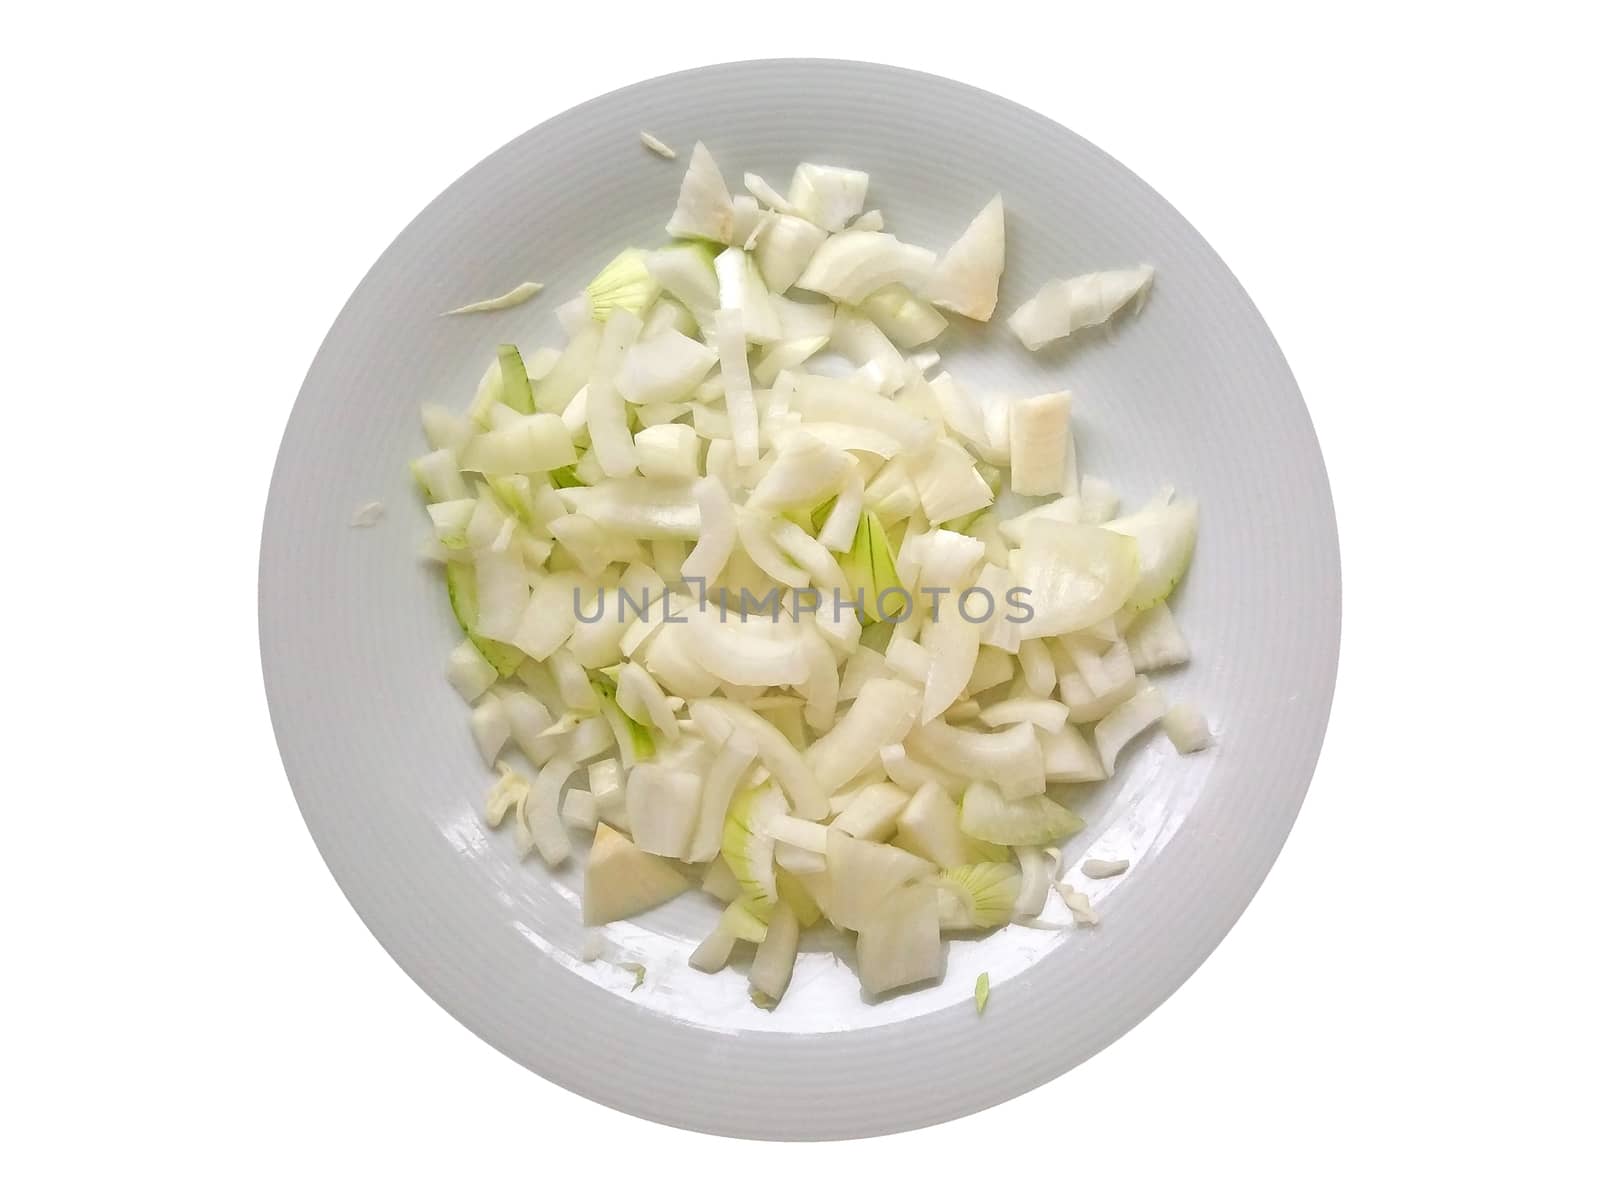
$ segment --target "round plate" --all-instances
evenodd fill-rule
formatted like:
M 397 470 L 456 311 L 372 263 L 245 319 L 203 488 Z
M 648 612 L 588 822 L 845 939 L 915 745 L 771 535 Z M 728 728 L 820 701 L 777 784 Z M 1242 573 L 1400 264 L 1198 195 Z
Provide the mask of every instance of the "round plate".
M 825 61 L 763 61 L 710 67 L 643 82 L 565 112 L 505 146 L 458 180 L 405 229 L 357 288 L 313 362 L 284 436 L 267 507 L 260 567 L 260 634 L 267 695 L 286 770 L 314 839 L 353 906 L 397 962 L 448 1011 L 498 1049 L 565 1088 L 653 1120 L 721 1134 L 792 1139 L 873 1135 L 954 1118 L 1021 1093 L 1083 1061 L 1137 1023 L 1198 966 L 1243 910 L 1284 842 L 1314 769 L 1334 686 L 1340 611 L 1338 551 L 1329 487 L 1310 420 L 1275 341 L 1235 278 L 1184 219 L 1127 169 L 1052 121 L 998 97 L 945 79 L 874 65 Z M 844 945 L 823 944 L 802 954 L 791 990 L 773 1013 L 753 1006 L 739 970 L 703 976 L 684 962 L 718 908 L 696 891 L 637 921 L 609 926 L 606 957 L 584 963 L 575 865 L 552 874 L 480 820 L 487 774 L 469 738 L 465 710 L 442 673 L 457 633 L 436 570 L 418 557 L 428 526 L 405 464 L 425 449 L 416 411 L 426 401 L 464 407 L 497 342 L 559 343 L 554 311 L 624 245 L 659 245 L 691 145 L 709 145 L 733 186 L 750 170 L 782 187 L 802 159 L 869 170 L 870 200 L 903 240 L 942 248 L 998 190 L 1007 208 L 1007 266 L 994 327 L 954 330 L 940 346 L 953 373 L 974 393 L 1073 389 L 1081 465 L 1136 506 L 1166 482 L 1200 499 L 1201 533 L 1192 571 L 1172 603 L 1193 645 L 1193 666 L 1161 677 L 1167 695 L 1199 703 L 1219 734 L 1213 751 L 1181 758 L 1159 734 L 1139 741 L 1084 810 L 1091 824 L 1067 845 L 1067 879 L 1090 893 L 1103 918 L 1098 929 L 1020 929 L 950 943 L 944 982 L 873 1003 L 859 992 Z M 1049 278 L 1147 262 L 1158 271 L 1145 311 L 1032 356 L 999 321 Z M 527 279 L 549 285 L 532 304 L 494 315 L 442 319 L 436 314 Z M 1122 878 L 1087 882 L 1073 865 L 1086 855 L 1134 860 Z M 377 527 L 352 528 L 353 511 L 374 498 L 387 508 Z M 674 164 L 640 147 L 642 128 L 680 149 Z M 981 1018 L 971 996 L 981 970 L 994 988 Z

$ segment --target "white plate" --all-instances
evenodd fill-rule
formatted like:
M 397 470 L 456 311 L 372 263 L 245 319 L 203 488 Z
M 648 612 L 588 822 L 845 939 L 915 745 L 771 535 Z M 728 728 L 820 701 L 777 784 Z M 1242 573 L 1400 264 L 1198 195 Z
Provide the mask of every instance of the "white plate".
M 1194 970 L 1240 914 L 1281 847 L 1306 790 L 1325 728 L 1336 668 L 1340 601 L 1337 541 L 1328 484 L 1309 417 L 1270 333 L 1235 278 L 1184 219 L 1128 170 L 1065 129 L 1004 99 L 940 78 L 872 65 L 824 61 L 767 61 L 713 67 L 648 81 L 577 107 L 525 134 L 464 175 L 405 229 L 354 292 L 312 365 L 284 436 L 267 509 L 261 557 L 260 630 L 266 688 L 286 770 L 317 845 L 352 904 L 399 964 L 450 1013 L 503 1052 L 568 1089 L 654 1120 L 724 1134 L 773 1139 L 873 1135 L 949 1119 L 1014 1096 L 1080 1063 L 1137 1023 Z M 487 780 L 442 667 L 458 635 L 434 570 L 417 557 L 427 524 L 404 463 L 425 448 L 416 413 L 425 400 L 464 406 L 496 343 L 516 339 L 526 350 L 557 339 L 553 313 L 623 244 L 659 244 L 691 144 L 709 144 L 732 183 L 752 169 L 782 187 L 800 159 L 861 167 L 897 235 L 935 248 L 946 244 L 996 190 L 1006 197 L 1008 257 L 998 316 L 1007 314 L 1049 277 L 1150 261 L 1159 275 L 1144 313 L 1033 357 L 1000 326 L 941 346 L 958 377 L 980 391 L 1074 390 L 1081 461 L 1135 504 L 1169 480 L 1201 501 L 1200 547 L 1174 606 L 1194 645 L 1194 666 L 1162 679 L 1169 695 L 1199 702 L 1220 734 L 1214 751 L 1181 759 L 1161 736 L 1144 739 L 1086 810 L 1091 826 L 1067 845 L 1069 864 L 1089 855 L 1135 859 L 1127 876 L 1084 886 L 1104 917 L 1099 930 L 1058 933 L 1019 929 L 951 944 L 944 983 L 870 1004 L 847 967 L 822 950 L 803 954 L 790 993 L 772 1014 L 750 1005 L 741 974 L 699 975 L 683 961 L 717 909 L 698 892 L 611 932 L 616 956 L 648 965 L 641 988 L 623 968 L 578 960 L 577 872 L 520 863 L 507 836 L 486 831 L 478 814 Z M 507 313 L 442 320 L 435 314 L 527 279 L 548 283 L 541 299 Z M 374 529 L 351 528 L 351 513 L 376 498 L 388 513 Z M 681 150 L 670 164 L 639 146 L 644 128 Z M 994 987 L 986 1014 L 974 1013 L 973 980 L 987 969 Z

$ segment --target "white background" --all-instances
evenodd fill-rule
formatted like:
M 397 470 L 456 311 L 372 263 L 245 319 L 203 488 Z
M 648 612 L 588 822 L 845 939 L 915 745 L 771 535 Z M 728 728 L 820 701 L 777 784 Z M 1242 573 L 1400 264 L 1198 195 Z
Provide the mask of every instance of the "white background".
M 516 1195 L 563 1186 L 675 1195 L 1035 1191 L 1064 1195 L 1595 1194 L 1596 900 L 1594 521 L 1597 278 L 1595 37 L 1574 5 L 1031 4 L 538 5 L 34 6 L 8 16 L 0 52 L 7 519 L 7 722 L 0 893 L 8 981 L 0 987 L 0 1191 L 14 1196 L 123 1191 L 147 1181 L 165 1194 Z M 949 1127 L 835 1146 L 733 1144 L 654 1126 L 565 1094 L 494 1053 L 432 1004 L 388 959 L 343 900 L 302 825 L 277 759 L 261 689 L 255 635 L 255 556 L 269 469 L 303 371 L 345 296 L 402 225 L 455 176 L 520 131 L 585 98 L 645 76 L 706 62 L 783 54 L 871 58 L 946 74 L 1039 108 L 1119 157 L 1186 213 L 1239 275 L 1278 336 L 1315 416 L 1336 493 L 1345 565 L 1345 649 L 1328 743 L 1303 816 L 1270 879 L 1226 943 L 1166 1006 L 1095 1060 L 1032 1094 Z

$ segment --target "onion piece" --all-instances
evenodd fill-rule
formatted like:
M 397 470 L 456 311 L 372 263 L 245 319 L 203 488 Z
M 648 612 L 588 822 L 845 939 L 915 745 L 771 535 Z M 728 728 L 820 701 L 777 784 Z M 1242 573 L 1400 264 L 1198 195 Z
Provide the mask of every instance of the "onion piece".
M 919 700 L 919 689 L 900 680 L 874 679 L 864 683 L 856 700 L 830 731 L 810 746 L 805 753 L 806 763 L 825 792 L 835 791 L 877 759 L 879 748 L 903 740 L 916 722 Z
M 840 830 L 830 828 L 825 831 L 828 897 L 823 907 L 830 920 L 842 929 L 859 930 L 873 919 L 881 906 L 907 883 L 931 877 L 936 871 L 933 864 L 897 847 L 853 838 Z
M 745 338 L 751 342 L 765 344 L 781 340 L 781 327 L 766 284 L 753 258 L 738 246 L 730 246 L 717 255 L 713 263 L 719 286 L 719 309 L 741 312 Z
M 699 452 L 700 440 L 691 427 L 677 424 L 663 424 L 640 429 L 634 439 L 641 474 L 648 480 L 668 480 L 687 483 L 699 477 Z
M 710 333 L 719 302 L 719 283 L 714 266 L 713 250 L 703 242 L 690 242 L 671 246 L 646 254 L 643 259 L 647 268 L 663 289 L 682 303 L 702 331 Z
M 992 729 L 1022 723 L 1030 724 L 1047 734 L 1060 733 L 1066 726 L 1068 711 L 1067 706 L 1051 699 L 1021 697 L 996 703 L 980 710 L 978 714 L 979 721 Z M 1049 777 L 1049 766 L 1047 753 L 1046 770 L 1047 782 Z
M 1158 601 L 1138 617 L 1125 631 L 1126 643 L 1135 671 L 1148 671 L 1181 665 L 1189 661 L 1190 651 L 1188 644 L 1166 604 Z
M 640 319 L 629 310 L 618 308 L 606 322 L 600 345 L 595 355 L 589 381 L 586 413 L 591 445 L 604 473 L 612 477 L 628 475 L 637 470 L 638 458 L 627 423 L 623 399 L 617 390 L 615 379 L 625 352 L 634 342 L 642 326 Z
M 1188 754 L 1198 752 L 1208 748 L 1213 742 L 1212 734 L 1204 715 L 1187 702 L 1172 706 L 1162 717 L 1163 729 L 1179 753 Z
M 887 394 L 898 392 L 907 382 L 910 374 L 904 359 L 894 344 L 874 322 L 857 311 L 842 307 L 836 311 L 830 346 L 851 362 L 861 367 L 871 368 L 877 382 L 874 390 Z
M 743 319 L 738 310 L 721 309 L 715 316 L 715 340 L 721 366 L 725 405 L 729 419 L 737 464 L 742 467 L 754 466 L 759 453 L 759 437 L 758 416 L 752 390 L 746 353 Z
M 804 681 L 809 670 L 798 630 L 790 624 L 731 622 L 725 609 L 707 606 L 693 609 L 687 629 L 692 629 L 698 664 L 713 676 L 730 684 L 746 686 L 791 686 Z
M 702 529 L 700 511 L 693 485 L 682 480 L 631 478 L 606 479 L 595 486 L 566 490 L 564 495 L 573 506 L 575 514 L 587 517 L 604 530 L 629 537 L 691 539 L 700 536 Z
M 1004 268 L 1005 249 L 1003 201 L 998 194 L 985 205 L 936 265 L 924 288 L 924 294 L 932 303 L 979 321 L 989 321 L 996 305 L 999 281 Z
M 543 290 L 544 284 L 527 280 L 503 294 L 492 298 L 474 302 L 443 312 L 443 316 L 463 315 L 503 310 L 522 304 Z
M 669 235 L 680 238 L 697 238 L 726 244 L 732 238 L 734 213 L 732 198 L 714 159 L 703 143 L 697 141 L 692 150 L 689 165 L 681 185 L 676 209 L 666 227 Z
M 616 703 L 628 717 L 641 724 L 651 724 L 670 739 L 678 738 L 679 732 L 676 717 L 667 697 L 655 679 L 638 663 L 628 662 L 623 664 L 617 678 Z
M 941 872 L 937 882 L 941 892 L 940 923 L 944 929 L 975 929 L 996 927 L 1008 923 L 1016 911 L 1023 878 L 1018 868 L 1008 863 L 982 862 L 957 866 Z
M 1020 545 L 1029 525 L 1038 520 L 1052 520 L 1068 524 L 1079 524 L 1082 520 L 1082 502 L 1078 496 L 1063 496 L 1056 499 L 1036 506 L 1014 517 L 998 522 L 998 529 L 1001 535 L 1013 545 Z
M 546 762 L 540 769 L 529 794 L 516 810 L 519 851 L 525 855 L 536 848 L 548 866 L 557 866 L 571 855 L 570 839 L 559 817 L 559 803 L 562 790 L 577 768 L 577 763 L 569 757 L 557 757 Z
M 1028 637 L 1042 637 L 1074 631 L 1099 622 L 1122 606 L 1139 581 L 1138 548 L 1134 539 L 1103 528 L 1065 524 L 1057 521 L 1038 520 L 1027 526 L 1019 554 L 1017 583 L 1028 591 L 1028 601 L 1036 612 L 1025 628 Z
M 829 232 L 844 230 L 847 223 L 863 210 L 870 177 L 863 171 L 802 162 L 796 168 L 792 178 L 788 198 L 789 209 Z
M 824 230 L 799 216 L 781 213 L 770 218 L 759 232 L 755 245 L 755 260 L 768 287 L 775 293 L 785 292 L 797 282 L 828 235 Z
M 699 813 L 702 783 L 698 776 L 687 770 L 673 768 L 654 761 L 636 764 L 628 774 L 626 786 L 626 801 L 633 842 L 640 850 L 665 857 L 680 858 L 687 853 Z
M 472 703 L 485 693 L 498 677 L 498 672 L 484 657 L 471 640 L 464 640 L 451 651 L 446 674 L 449 681 L 466 702 Z
M 1070 424 L 1071 394 L 1062 390 L 1015 401 L 1011 405 L 1009 426 L 1012 492 L 1024 496 L 1071 495 L 1078 490 Z
M 917 728 L 905 739 L 908 751 L 955 775 L 996 784 L 1007 798 L 1014 800 L 1042 792 L 1044 787 L 1043 755 L 1036 732 L 1030 725 L 1018 725 L 1004 731 L 986 733 L 952 727 L 940 721 L 932 721 Z
M 455 453 L 448 449 L 439 449 L 412 460 L 410 465 L 413 476 L 428 503 L 436 503 L 467 498 L 470 492 L 461 474 Z
M 508 814 L 524 803 L 530 790 L 529 782 L 523 775 L 504 764 L 498 764 L 499 777 L 488 793 L 485 803 L 485 819 L 491 828 L 498 828 Z
M 809 508 L 824 498 L 836 493 L 850 467 L 850 459 L 846 453 L 822 442 L 802 429 L 782 438 L 772 464 L 761 480 L 750 492 L 748 503 L 754 509 L 775 512 Z
M 830 826 L 861 840 L 879 842 L 884 840 L 894 831 L 897 819 L 911 799 L 910 793 L 891 783 L 875 783 L 861 789 L 835 817 Z
M 1053 659 L 1042 641 L 1035 639 L 1022 641 L 1019 647 L 1018 654 L 1024 684 L 1034 696 L 1046 697 L 1056 690 L 1058 679 Z
M 696 969 L 715 973 L 725 967 L 737 942 L 744 941 L 761 945 L 767 936 L 767 924 L 751 910 L 747 900 L 737 899 L 728 905 L 711 934 L 699 944 L 689 957 L 689 964 Z
M 797 378 L 792 407 L 808 422 L 814 421 L 866 426 L 887 434 L 902 445 L 917 448 L 929 445 L 936 432 L 930 422 L 910 414 L 890 400 L 872 391 L 846 381 L 823 376 L 802 375 Z
M 960 827 L 968 836 L 998 845 L 1012 846 L 1041 846 L 1058 842 L 1083 828 L 1085 823 L 1074 813 L 1044 796 L 1036 794 L 1009 800 L 988 783 L 975 782 L 967 788 L 961 804 Z
M 861 304 L 861 312 L 886 334 L 897 346 L 909 349 L 927 343 L 944 331 L 948 323 L 938 310 L 900 284 L 892 284 L 871 294 Z
M 500 752 L 510 736 L 510 727 L 503 703 L 497 694 L 491 692 L 484 695 L 472 709 L 470 725 L 474 741 L 487 767 L 493 767 Z
M 688 862 L 704 862 L 713 859 L 720 850 L 724 824 L 729 805 L 737 788 L 756 758 L 756 746 L 750 738 L 736 731 L 723 743 L 706 774 L 698 822 L 685 857 Z
M 1165 699 L 1159 689 L 1147 683 L 1140 677 L 1135 693 L 1103 717 L 1095 727 L 1094 739 L 1100 757 L 1108 773 L 1115 770 L 1117 757 L 1127 743 L 1162 717 L 1166 711 Z
M 1089 879 L 1097 880 L 1114 877 L 1125 873 L 1131 864 L 1126 859 L 1106 860 L 1095 858 L 1084 859 L 1081 865 L 1082 873 Z
M 1106 271 L 1050 281 L 1032 298 L 1019 307 L 1007 321 L 1010 328 L 1029 350 L 1036 351 L 1046 344 L 1085 327 L 1101 324 L 1132 300 L 1139 299 L 1140 306 L 1154 276 L 1154 268 L 1146 265 L 1134 269 Z
M 922 508 L 929 522 L 937 524 L 957 519 L 986 507 L 993 502 L 994 493 L 976 470 L 970 456 L 952 441 L 938 441 L 908 469 Z
M 892 235 L 879 232 L 848 231 L 833 234 L 817 249 L 797 283 L 800 288 L 822 294 L 847 304 L 858 305 L 874 292 L 897 282 L 918 289 L 933 269 L 937 258 L 930 250 L 901 242 Z
M 1097 752 L 1073 725 L 1069 724 L 1058 730 L 1040 730 L 1040 740 L 1044 761 L 1045 778 L 1048 783 L 1063 782 L 1092 782 L 1104 779 L 1107 774 Z
M 708 722 L 721 725 L 746 736 L 755 745 L 757 754 L 788 801 L 795 815 L 808 819 L 824 819 L 829 813 L 827 793 L 803 757 L 776 727 L 756 713 L 730 700 L 708 698 L 690 701 L 690 713 L 697 723 Z
M 1193 501 L 1168 502 L 1165 497 L 1159 497 L 1139 512 L 1105 523 L 1105 529 L 1134 538 L 1137 543 L 1141 575 L 1126 602 L 1131 611 L 1140 612 L 1165 599 L 1172 591 L 1187 570 L 1196 539 L 1197 523 L 1197 504 Z
M 787 199 L 758 175 L 748 172 L 743 177 L 745 189 L 762 204 L 773 211 L 781 213 L 789 213 L 793 211 Z
M 860 473 L 852 463 L 852 469 L 848 470 L 843 480 L 842 486 L 817 537 L 819 544 L 832 551 L 841 552 L 848 550 L 854 540 L 856 530 L 859 524 L 864 488 Z
M 758 1004 L 764 999 L 772 1005 L 782 998 L 790 982 L 798 951 L 799 924 L 791 908 L 786 903 L 778 902 L 768 919 L 766 938 L 758 944 L 748 979 Z
M 648 132 L 640 130 L 639 136 L 641 144 L 653 153 L 665 159 L 672 160 L 677 158 L 677 152 L 667 144 Z
M 461 470 L 478 472 L 487 475 L 538 474 L 575 463 L 579 456 L 560 418 L 548 412 L 516 417 L 511 423 L 476 434 L 463 450 L 460 457 Z
M 1019 917 L 1039 917 L 1048 896 L 1052 879 L 1051 863 L 1044 850 L 1029 846 L 1014 846 L 1013 850 L 1017 859 L 1021 875 L 1020 886 L 1014 908 L 1015 915 Z
M 827 334 L 778 341 L 768 346 L 751 370 L 753 382 L 761 387 L 772 387 L 780 372 L 795 369 L 827 345 L 829 338 Z
M 684 399 L 704 379 L 716 361 L 714 351 L 677 331 L 670 329 L 648 340 L 637 341 L 627 349 L 616 375 L 616 390 L 624 399 L 633 404 L 668 403 Z
M 585 289 L 589 313 L 593 320 L 604 323 L 618 310 L 625 310 L 641 318 L 659 294 L 660 286 L 650 273 L 643 252 L 633 247 L 618 254 Z
M 862 925 L 856 943 L 857 970 L 864 989 L 874 995 L 912 984 L 939 978 L 943 968 L 937 895 L 934 887 L 924 884 L 901 889 L 887 896 Z
M 774 541 L 773 522 L 764 513 L 748 508 L 738 510 L 736 518 L 740 546 L 759 570 L 777 582 L 791 588 L 805 588 L 810 582 L 809 574 L 786 557 Z

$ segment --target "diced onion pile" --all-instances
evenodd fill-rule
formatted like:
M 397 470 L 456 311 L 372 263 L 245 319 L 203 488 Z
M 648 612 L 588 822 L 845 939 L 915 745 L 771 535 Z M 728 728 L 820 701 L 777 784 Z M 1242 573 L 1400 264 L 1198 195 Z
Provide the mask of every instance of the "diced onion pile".
M 1047 787 L 1105 780 L 1131 741 L 1159 721 L 1184 752 L 1210 744 L 1205 718 L 1185 705 L 1171 710 L 1145 674 L 1187 662 L 1188 646 L 1165 602 L 1187 568 L 1196 534 L 1196 505 L 1165 492 L 1126 516 L 1107 483 L 1079 475 L 1067 392 L 977 403 L 927 350 L 953 313 L 983 323 L 994 314 L 1005 249 L 1003 202 L 996 196 L 944 254 L 899 241 L 867 205 L 866 173 L 802 163 L 786 196 L 752 174 L 736 197 L 704 145 L 695 144 L 663 247 L 623 250 L 559 316 L 569 338 L 561 349 L 499 348 L 464 414 L 429 404 L 421 415 L 432 451 L 413 462 L 462 641 L 450 655 L 446 675 L 472 708 L 470 728 L 485 763 L 497 770 L 485 814 L 553 868 L 571 856 L 574 830 L 592 839 L 583 881 L 583 920 L 593 926 L 634 916 L 698 884 L 728 906 L 689 962 L 717 972 L 748 942 L 752 998 L 769 1007 L 786 991 L 803 931 L 823 920 L 855 935 L 855 967 L 872 995 L 939 977 L 942 934 L 1036 921 L 1053 895 L 1071 897 L 1069 924 L 1098 920 L 1083 894 L 1055 884 L 1062 856 L 1052 848 L 1084 825 Z M 1019 339 L 1034 349 L 1143 300 L 1154 272 L 1144 267 L 1052 281 L 1007 319 Z M 538 289 L 528 283 L 469 312 L 515 304 Z

